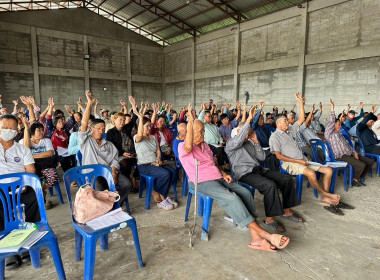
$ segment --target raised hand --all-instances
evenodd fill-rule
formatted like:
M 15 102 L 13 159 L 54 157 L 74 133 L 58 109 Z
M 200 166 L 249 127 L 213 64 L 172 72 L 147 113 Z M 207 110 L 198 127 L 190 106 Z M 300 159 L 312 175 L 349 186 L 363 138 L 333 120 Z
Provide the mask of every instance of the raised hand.
M 364 105 L 364 103 L 362 102 L 360 102 L 360 108 L 363 109 Z
M 236 101 L 236 107 L 237 109 L 241 109 L 241 105 L 240 101 Z
M 187 116 L 189 121 L 194 121 L 194 117 L 192 113 L 192 106 L 190 103 L 187 108 Z
M 70 112 L 70 109 L 68 105 L 64 105 L 64 109 L 65 108 L 67 112 Z
M 312 114 L 314 112 L 315 108 L 315 103 L 314 105 L 313 103 L 312 108 L 310 113 Z
M 299 103 L 303 102 L 303 99 L 300 93 L 298 91 L 296 94 L 296 99 Z M 295 104 L 294 107 L 295 109 Z
M 332 99 L 330 98 L 331 111 L 335 111 L 334 110 L 335 105 Z M 343 112 L 344 114 L 344 111 Z
M 377 110 L 377 106 L 375 105 L 374 104 L 371 108 L 371 112 L 374 114 Z
M 162 106 L 165 106 L 166 102 L 164 101 L 162 101 Z
M 260 102 L 260 106 L 259 109 L 262 110 L 264 106 L 264 102 Z
M 126 106 L 126 102 L 124 100 L 120 100 L 120 103 L 122 107 L 125 107 Z
M 92 104 L 93 103 L 93 99 L 92 94 L 90 90 L 86 90 L 85 94 L 87 99 L 87 102 Z
M 20 100 L 21 100 L 23 104 L 28 105 L 26 106 L 30 105 L 30 103 L 28 99 L 29 98 L 27 98 L 24 96 L 20 96 Z
M 145 110 L 149 110 L 150 105 L 149 102 L 146 102 L 145 105 Z
M 18 107 L 18 100 L 14 100 L 12 101 L 16 107 L 17 105 Z
M 132 105 L 136 105 L 136 102 L 134 97 L 133 96 L 129 96 L 129 101 Z

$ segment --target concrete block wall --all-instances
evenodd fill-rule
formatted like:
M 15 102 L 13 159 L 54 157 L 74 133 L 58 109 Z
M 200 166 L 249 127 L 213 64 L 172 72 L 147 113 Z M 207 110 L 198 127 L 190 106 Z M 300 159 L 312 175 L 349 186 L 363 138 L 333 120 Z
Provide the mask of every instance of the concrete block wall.
M 334 98 L 337 110 L 341 111 L 350 103 L 356 110 L 360 101 L 366 102 L 365 110 L 369 111 L 372 104 L 379 103 L 380 89 L 379 79 L 380 63 L 380 0 L 314 0 L 303 4 L 302 8 L 294 7 L 263 17 L 236 25 L 164 48 L 165 62 L 170 59 L 178 67 L 175 71 L 165 65 L 163 98 L 172 98 L 174 85 L 188 81 L 191 86 L 191 100 L 198 106 L 200 102 L 213 98 L 218 103 L 233 103 L 236 99 L 245 100 L 244 91 L 250 92 L 251 98 L 250 105 L 263 100 L 266 104 L 264 109 L 271 110 L 273 104 L 280 108 L 286 107 L 290 109 L 295 102 L 294 95 L 298 90 L 305 96 L 308 105 L 321 102 L 324 104 L 325 112 L 329 110 L 329 97 Z M 186 58 L 182 57 L 185 50 L 189 53 Z
M 39 66 L 48 67 L 62 68 L 73 69 L 84 69 L 83 58 L 84 49 L 83 48 L 83 41 L 79 41 L 60 38 L 55 38 L 41 35 L 37 37 L 37 43 L 39 62 Z M 28 55 L 30 58 L 30 53 Z
M 24 35 L 24 33 L 7 30 L 0 30 L 0 63 L 6 64 L 25 65 L 32 65 L 32 57 L 30 56 L 31 50 L 31 43 L 30 38 Z
M 84 9 L 77 9 L 70 13 L 64 10 L 48 11 L 17 12 L 18 19 L 15 12 L 1 13 L 0 26 L 0 91 L 4 107 L 13 108 L 12 100 L 22 95 L 34 96 L 37 102 L 45 106 L 49 96 L 54 97 L 56 105 L 61 108 L 66 104 L 75 107 L 79 96 L 84 98 L 85 89 L 91 89 L 95 97 L 99 99 L 103 106 L 112 110 L 119 109 L 121 99 L 127 100 L 128 95 L 132 94 L 139 98 L 138 94 L 157 97 L 161 101 L 162 75 L 162 48 L 157 44 L 93 13 Z M 94 24 L 74 28 L 74 22 L 79 20 L 83 23 L 84 19 Z M 61 22 L 68 22 L 57 26 L 56 21 L 58 17 Z M 90 58 L 88 62 L 83 58 L 88 54 Z M 138 86 L 131 86 L 135 81 Z
M 133 82 L 132 85 L 132 90 L 134 93 L 135 98 L 137 103 L 140 104 L 140 102 L 147 102 L 152 103 L 161 102 L 162 100 L 161 96 L 162 92 L 162 86 L 161 84 L 149 83 L 137 82 Z
M 132 73 L 136 75 L 147 76 L 158 77 L 162 77 L 162 54 L 152 53 L 144 51 L 135 50 L 131 50 L 131 65 Z
M 178 112 L 180 112 L 180 108 L 182 108 L 190 103 L 191 103 L 191 82 L 189 81 L 185 81 L 183 82 L 165 84 L 164 89 L 163 87 L 163 92 L 165 92 L 165 96 L 164 100 L 168 103 L 174 104 L 173 105 L 173 109 L 174 109 Z
M 255 62 L 271 60 L 290 57 L 295 57 L 299 55 L 300 26 L 301 24 L 300 17 L 296 17 L 262 26 L 256 28 L 241 32 L 241 64 L 247 64 Z

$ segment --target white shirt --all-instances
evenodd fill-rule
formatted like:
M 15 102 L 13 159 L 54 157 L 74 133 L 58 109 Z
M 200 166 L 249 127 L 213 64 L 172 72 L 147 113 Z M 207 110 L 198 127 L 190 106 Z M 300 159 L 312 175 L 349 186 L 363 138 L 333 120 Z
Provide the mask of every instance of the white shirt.
M 41 138 L 38 144 L 33 143 L 35 142 L 30 141 L 31 147 L 31 151 L 33 155 L 38 154 L 40 154 L 50 150 L 54 151 L 54 149 L 51 140 L 47 138 L 43 138 L 42 140 Z M 23 143 L 24 139 L 22 139 L 18 142 L 21 144 Z
M 167 143 L 165 138 L 162 132 L 158 131 L 160 135 L 160 146 L 166 145 Z
M 372 129 L 378 137 L 379 140 L 380 132 L 380 120 L 378 120 L 373 124 Z
M 0 143 L 0 175 L 3 175 L 12 173 L 25 172 L 25 166 L 35 163 L 31 150 L 23 145 L 16 142 L 15 141 L 12 147 L 5 151 L 2 145 Z

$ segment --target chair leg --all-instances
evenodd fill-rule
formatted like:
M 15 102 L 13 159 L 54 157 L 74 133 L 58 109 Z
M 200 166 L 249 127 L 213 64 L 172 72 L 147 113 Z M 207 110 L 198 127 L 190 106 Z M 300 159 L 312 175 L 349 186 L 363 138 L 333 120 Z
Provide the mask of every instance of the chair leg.
M 5 276 L 5 260 L 1 260 L 0 263 L 0 280 L 4 280 Z
M 85 264 L 84 265 L 84 279 L 87 280 L 92 280 L 94 276 L 95 261 L 96 251 L 96 246 L 97 240 L 94 236 L 93 238 L 85 238 L 84 243 L 84 249 L 85 253 L 84 260 Z
M 318 192 L 315 188 L 314 190 L 314 194 L 317 199 L 318 197 Z M 318 172 L 316 172 L 316 177 L 319 182 L 320 174 L 319 172 Z
M 330 193 L 334 193 L 335 189 L 335 185 L 337 174 L 337 169 L 334 168 L 333 171 L 333 175 L 332 177 L 330 186 L 329 191 Z
M 108 234 L 106 234 L 101 237 L 100 238 L 100 246 L 101 250 L 107 250 L 108 248 Z
M 140 268 L 142 268 L 144 267 L 142 258 L 140 246 L 138 234 L 136 223 L 134 219 L 133 219 L 129 221 L 129 225 L 132 231 L 132 233 L 135 245 L 136 252 L 138 259 Z
M 145 209 L 148 210 L 150 209 L 151 198 L 152 196 L 154 182 L 154 178 L 153 181 L 148 180 L 146 183 L 146 192 L 145 205 Z
M 182 196 L 186 196 L 188 192 L 188 181 L 187 176 L 184 172 L 184 175 L 182 187 Z
M 83 238 L 81 234 L 76 230 L 75 231 L 75 261 L 79 261 L 81 260 L 81 256 L 82 244 Z
M 205 197 L 204 208 L 203 219 L 202 226 L 203 230 L 201 235 L 201 239 L 205 241 L 208 241 L 209 238 L 208 237 L 209 223 L 212 209 L 213 199 L 209 197 L 207 197 L 206 199 Z
M 129 202 L 128 197 L 125 201 L 126 206 L 126 210 L 129 215 L 131 213 L 130 210 Z
M 347 169 L 346 167 L 343 171 L 344 179 L 344 188 L 347 193 L 347 184 L 348 186 L 347 177 Z
M 349 182 L 348 186 L 351 187 L 352 187 L 353 181 L 353 168 L 350 164 L 349 166 Z
M 49 196 L 53 196 L 53 189 L 52 188 L 48 188 Z
M 31 248 L 29 251 L 30 256 L 32 264 L 34 268 L 39 268 L 41 267 L 40 256 L 40 248 Z
M 301 202 L 302 193 L 303 181 L 303 175 L 297 175 L 296 178 L 296 191 L 300 204 Z
M 139 198 L 142 198 L 143 189 L 144 189 L 146 182 L 144 181 L 146 181 L 144 177 L 142 176 L 140 176 L 140 181 L 139 194 Z
M 178 201 L 177 195 L 177 191 L 176 186 L 177 188 L 177 182 L 179 181 L 175 181 L 173 185 L 173 188 L 175 201 Z
M 56 182 L 55 187 L 57 194 L 60 204 L 64 204 L 64 203 L 61 190 L 60 187 L 59 182 Z M 49 189 L 51 189 L 50 187 Z
M 49 249 L 50 249 L 53 260 L 56 270 L 58 276 L 60 280 L 65 280 L 66 278 L 61 256 L 59 248 L 58 243 L 56 236 L 53 236 L 50 243 Z
M 203 197 L 199 196 L 199 201 L 198 212 L 198 216 L 203 216 L 203 214 L 204 206 L 205 202 Z
M 189 221 L 188 220 L 188 217 L 191 203 L 192 195 L 191 191 L 190 193 L 189 191 L 188 195 L 186 208 L 185 217 L 185 222 Z

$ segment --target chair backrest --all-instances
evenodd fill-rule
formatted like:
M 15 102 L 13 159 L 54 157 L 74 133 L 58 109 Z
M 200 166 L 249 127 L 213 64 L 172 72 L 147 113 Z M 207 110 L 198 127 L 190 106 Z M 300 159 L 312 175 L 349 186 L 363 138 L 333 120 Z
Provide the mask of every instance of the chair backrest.
M 43 223 L 47 223 L 46 213 L 44 205 L 43 193 L 42 192 L 41 183 L 39 177 L 33 174 L 27 173 L 11 173 L 13 174 L 1 175 L 0 178 L 0 200 L 4 210 L 4 230 L 8 232 L 13 229 L 18 228 L 19 224 L 24 221 L 20 198 L 22 197 L 16 194 L 22 191 L 23 187 L 26 186 L 31 187 L 35 192 L 37 200 L 39 207 L 40 216 Z
M 95 184 L 97 177 L 101 177 L 105 178 L 108 184 L 109 190 L 115 193 L 116 189 L 110 168 L 106 166 L 102 165 L 87 165 L 83 166 L 72 168 L 65 172 L 63 177 L 66 190 L 68 198 L 70 209 L 72 212 L 71 193 L 70 187 L 73 182 L 77 182 L 78 186 L 79 187 L 87 183 L 91 183 L 92 186 L 95 190 Z M 119 204 L 115 202 L 114 208 L 119 208 Z
M 105 133 L 102 135 L 102 139 L 106 139 L 107 135 L 107 133 Z
M 360 148 L 361 149 L 364 151 L 365 151 L 364 146 L 359 136 L 357 137 Z
M 314 162 L 318 162 L 323 164 L 328 161 L 330 161 L 330 156 L 323 141 L 319 139 L 310 139 L 309 142 L 311 146 L 312 150 L 313 160 Z M 321 147 L 323 151 L 325 158 L 325 162 L 323 162 L 323 163 L 319 161 L 318 147 Z
M 325 142 L 325 144 L 328 150 L 330 157 L 330 161 L 335 162 L 336 160 L 334 156 L 333 152 L 329 143 L 326 139 Z
M 82 155 L 81 151 L 78 151 L 76 155 L 77 166 L 81 166 L 82 164 Z
M 340 133 L 344 136 L 346 140 L 349 144 L 350 146 L 354 148 L 354 145 L 351 139 L 349 134 L 343 129 L 341 129 Z

